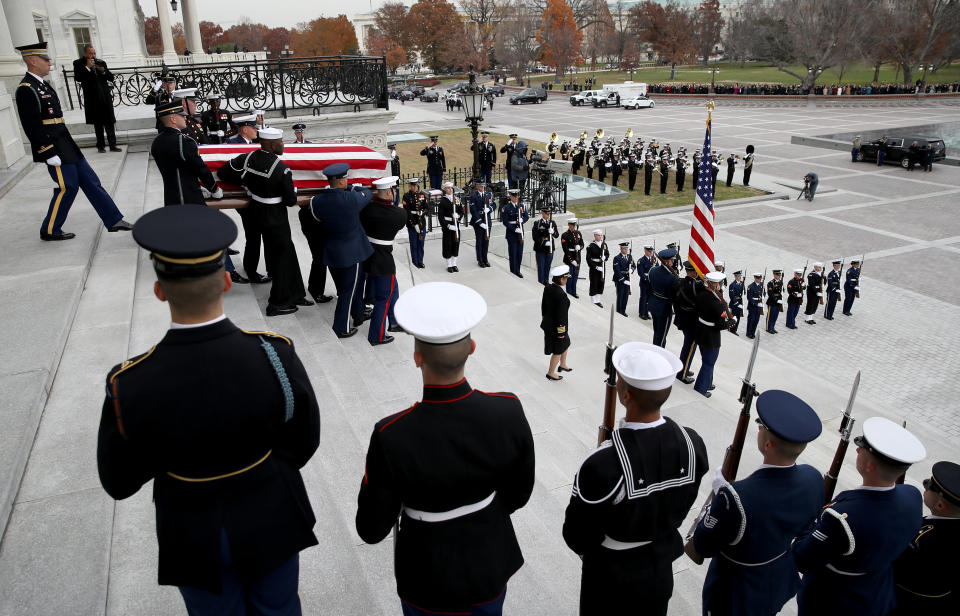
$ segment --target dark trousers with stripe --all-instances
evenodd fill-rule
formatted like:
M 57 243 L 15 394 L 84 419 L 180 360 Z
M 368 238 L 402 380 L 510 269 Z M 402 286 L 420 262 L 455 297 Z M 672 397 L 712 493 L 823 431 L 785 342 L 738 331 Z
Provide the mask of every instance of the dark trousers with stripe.
M 844 294 L 843 310 L 842 310 L 844 314 L 850 313 L 853 304 L 856 297 L 856 291 L 849 292 L 845 291 Z
M 307 286 L 307 290 L 311 297 L 316 297 L 324 294 L 327 274 L 327 269 L 324 262 L 325 238 L 322 224 L 315 219 L 307 208 L 301 208 L 298 214 L 303 234 L 307 240 L 312 257 Z
M 397 324 L 394 315 L 394 305 L 399 295 L 396 277 L 394 274 L 380 275 L 367 274 L 367 285 L 373 297 L 373 307 L 368 334 L 368 342 L 381 342 L 388 333 L 387 327 Z
M 264 248 L 264 259 L 267 266 L 267 270 L 273 278 L 268 302 L 274 306 L 283 307 L 293 306 L 296 302 L 305 298 L 306 291 L 304 287 L 298 259 L 289 224 L 284 217 L 281 224 L 270 225 L 262 228 Z
M 540 252 L 535 252 L 536 257 L 538 276 L 538 282 L 545 285 L 550 284 L 550 271 L 552 263 L 553 255 L 552 253 Z
M 423 264 L 424 252 L 424 241 L 423 237 L 413 229 L 407 228 L 411 255 L 411 259 L 414 264 Z
M 796 327 L 796 318 L 799 312 L 800 308 L 800 304 L 789 304 L 786 313 L 786 324 L 788 328 Z
M 748 313 L 746 331 L 746 336 L 754 336 L 760 320 L 761 315 L 759 308 L 755 309 L 748 308 Z
M 336 333 L 345 334 L 353 327 L 350 318 L 352 317 L 355 322 L 359 322 L 364 312 L 364 306 L 362 296 L 362 287 L 364 280 L 361 263 L 342 268 L 329 268 L 337 290 L 337 299 L 334 317 L 333 329 Z
M 701 367 L 694 386 L 694 390 L 705 395 L 713 383 L 714 368 L 719 355 L 720 348 L 705 348 L 700 346 Z
M 247 616 L 253 614 L 265 616 L 298 616 L 302 614 L 298 591 L 299 564 L 297 553 L 270 573 L 255 581 L 242 582 L 233 568 L 231 550 L 226 532 L 222 530 L 220 539 L 221 551 L 220 561 L 222 592 L 218 594 L 192 587 L 180 586 L 179 591 L 183 597 L 189 616 Z
M 825 307 L 824 316 L 828 318 L 832 318 L 834 313 L 837 302 L 840 294 L 836 292 L 829 292 Z
M 627 316 L 626 309 L 630 294 L 629 281 L 616 282 L 616 311 L 622 315 Z
M 576 295 L 577 286 L 577 282 L 579 277 L 579 266 L 571 265 L 569 267 L 570 276 L 567 280 L 566 285 L 566 292 L 572 295 Z
M 682 378 L 688 375 L 692 374 L 691 367 L 693 358 L 696 352 L 696 327 L 691 327 L 683 331 L 683 340 L 679 357 L 684 365 L 683 369 L 677 373 L 677 378 Z
M 668 332 L 672 315 L 660 316 L 651 312 L 653 323 L 653 344 L 661 347 L 665 347 Z
M 81 190 L 93 206 L 105 227 L 110 228 L 124 218 L 113 200 L 102 186 L 97 175 L 83 157 L 75 163 L 63 164 L 59 166 L 45 165 L 49 174 L 57 185 L 41 226 L 41 234 L 60 234 L 64 223 L 78 191 Z
M 489 240 L 486 235 L 488 231 L 478 226 L 474 226 L 475 236 L 475 245 L 476 255 L 478 263 L 486 263 L 488 259 Z
M 767 305 L 767 315 L 766 328 L 767 332 L 775 330 L 775 325 L 781 310 L 779 304 Z

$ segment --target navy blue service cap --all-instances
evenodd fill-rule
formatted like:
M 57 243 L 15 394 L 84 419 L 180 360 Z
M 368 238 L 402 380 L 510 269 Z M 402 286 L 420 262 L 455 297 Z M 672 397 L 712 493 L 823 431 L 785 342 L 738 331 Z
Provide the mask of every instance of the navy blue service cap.
M 923 484 L 926 489 L 939 493 L 946 500 L 956 506 L 960 506 L 960 465 L 947 461 L 941 461 L 934 464 L 932 470 L 932 478 L 924 480 Z
M 339 162 L 341 163 L 335 163 L 324 168 L 322 172 L 327 178 L 329 180 L 342 178 L 346 176 L 350 169 L 349 163 Z
M 629 247 L 630 243 L 628 242 L 621 242 L 618 244 L 620 248 Z
M 157 105 L 155 108 L 155 112 L 158 118 L 170 115 L 181 115 L 185 114 L 184 108 L 181 100 L 176 100 Z
M 782 440 L 794 443 L 807 443 L 816 439 L 822 433 L 822 424 L 816 412 L 806 403 L 794 394 L 781 390 L 766 390 L 756 399 L 756 406 L 759 422 L 768 430 Z
M 855 260 L 851 260 L 851 264 L 854 265 L 858 265 L 860 264 L 860 260 L 854 259 Z
M 667 259 L 674 258 L 677 254 L 677 250 L 670 248 L 666 248 L 668 249 L 663 249 L 658 252 L 658 257 L 661 259 Z
M 305 131 L 307 126 L 303 123 L 297 123 L 292 126 L 293 131 Z
M 140 217 L 134 226 L 132 234 L 135 241 L 142 247 L 151 252 L 155 270 L 167 278 L 192 278 L 212 274 L 224 266 L 226 248 L 238 237 L 237 225 L 229 217 L 218 210 L 201 205 L 177 205 L 155 209 Z
M 696 269 L 693 264 L 689 261 L 683 261 L 683 266 L 686 271 L 695 271 Z
M 45 42 L 38 42 L 16 47 L 15 49 L 20 52 L 21 56 L 25 58 L 29 56 L 38 56 L 46 60 L 50 60 L 47 48 L 49 43 Z

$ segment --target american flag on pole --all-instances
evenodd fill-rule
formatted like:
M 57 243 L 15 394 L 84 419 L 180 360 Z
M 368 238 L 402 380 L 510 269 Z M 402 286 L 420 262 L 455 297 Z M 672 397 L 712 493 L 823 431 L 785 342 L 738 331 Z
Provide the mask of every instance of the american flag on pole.
M 713 185 L 711 145 L 711 119 L 708 114 L 702 157 L 696 180 L 696 191 L 688 253 L 688 259 L 694 267 L 701 278 L 707 273 L 714 270 L 714 232 Z
M 371 148 L 357 144 L 343 143 L 327 143 L 293 144 L 284 145 L 284 152 L 280 159 L 291 168 L 295 186 L 301 189 L 326 187 L 329 183 L 321 169 L 338 162 L 346 162 L 351 166 L 347 177 L 351 183 L 359 183 L 369 187 L 373 180 L 388 175 L 387 168 L 389 161 L 386 157 Z M 212 172 L 216 173 L 221 166 L 241 154 L 259 149 L 259 144 L 224 144 L 199 146 L 199 154 Z M 241 188 L 218 182 L 226 190 L 233 190 Z

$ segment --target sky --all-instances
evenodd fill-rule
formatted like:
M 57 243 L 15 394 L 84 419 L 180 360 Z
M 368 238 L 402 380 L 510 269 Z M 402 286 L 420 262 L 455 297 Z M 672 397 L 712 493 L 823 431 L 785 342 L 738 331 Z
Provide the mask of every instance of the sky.
M 225 29 L 237 23 L 241 17 L 246 17 L 255 23 L 263 23 L 270 27 L 284 27 L 291 28 L 300 22 L 307 21 L 321 17 L 330 17 L 345 13 L 349 19 L 355 12 L 365 12 L 379 8 L 387 0 L 194 0 L 199 8 L 199 17 L 201 21 L 212 21 L 221 25 Z M 157 5 L 155 0 L 138 0 L 146 17 L 157 15 Z M 179 7 L 176 13 L 170 13 L 172 23 L 182 21 L 182 13 Z

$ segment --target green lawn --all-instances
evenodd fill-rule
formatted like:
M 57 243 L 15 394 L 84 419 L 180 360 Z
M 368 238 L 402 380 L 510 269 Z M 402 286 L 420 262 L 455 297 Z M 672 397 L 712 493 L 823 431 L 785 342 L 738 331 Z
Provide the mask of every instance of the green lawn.
M 641 171 L 634 191 L 627 198 L 611 202 L 579 205 L 569 207 L 579 217 L 588 218 L 685 205 L 692 205 L 694 197 L 692 175 L 688 169 L 684 193 L 677 193 L 673 172 L 669 177 L 666 195 L 659 194 L 659 175 L 655 174 L 650 196 L 643 196 L 643 176 Z M 470 148 L 470 129 L 438 130 L 439 144 L 443 147 L 448 169 L 472 166 L 473 154 Z M 426 169 L 426 157 L 420 156 L 420 151 L 430 143 L 426 140 L 421 142 L 408 142 L 397 144 L 397 150 L 404 178 Z M 723 182 L 725 167 L 721 171 L 721 178 L 717 186 L 716 201 L 762 195 L 763 191 L 737 185 L 727 188 Z M 508 139 L 507 135 L 492 133 L 489 140 L 498 148 L 498 163 L 503 161 L 499 149 Z M 546 143 L 524 139 L 533 148 L 544 150 Z M 623 173 L 617 186 L 625 190 L 628 186 L 628 175 Z M 612 183 L 609 175 L 606 183 Z
M 737 83 L 782 83 L 790 85 L 799 83 L 797 79 L 771 65 L 763 63 L 749 63 L 742 67 L 738 64 L 718 63 L 710 65 L 719 69 L 716 78 L 716 82 Z M 595 77 L 598 84 L 623 82 L 630 78 L 630 73 L 622 71 L 599 71 L 595 73 L 588 71 L 562 77 L 564 83 L 571 77 L 578 83 L 582 83 L 585 78 Z M 648 66 L 633 70 L 633 82 L 661 83 L 670 81 L 670 67 Z M 676 82 L 709 83 L 712 75 L 705 67 L 694 65 L 678 67 L 674 78 Z M 863 64 L 852 64 L 843 70 L 842 83 L 870 84 L 873 78 L 873 67 Z M 932 73 L 926 83 L 949 83 L 960 81 L 960 61 Z M 881 66 L 880 83 L 902 82 L 902 73 L 898 74 L 895 65 L 888 64 Z M 840 67 L 832 67 L 824 72 L 818 80 L 818 84 L 829 84 L 841 82 Z M 535 83 L 553 79 L 554 75 L 530 75 L 530 79 Z M 791 69 L 797 73 L 805 72 L 804 67 L 796 66 Z M 920 79 L 920 74 L 916 71 L 914 79 Z

